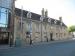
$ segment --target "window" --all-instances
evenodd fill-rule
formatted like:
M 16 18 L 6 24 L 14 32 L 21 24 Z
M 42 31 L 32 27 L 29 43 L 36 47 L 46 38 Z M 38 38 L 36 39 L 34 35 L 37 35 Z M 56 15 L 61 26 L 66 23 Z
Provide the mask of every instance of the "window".
M 8 21 L 8 10 L 4 8 L 1 8 L 0 6 L 0 27 L 7 27 Z
M 43 31 L 46 32 L 46 25 L 44 23 L 43 25 L 42 28 L 43 26 Z
M 28 22 L 27 20 L 26 25 L 26 31 L 31 32 L 32 32 L 32 22 Z
M 66 36 L 65 32 L 64 35 L 65 36 Z
M 56 33 L 56 37 L 58 37 L 58 33 Z
M 39 27 L 39 23 L 35 23 L 35 28 L 36 32 L 39 32 L 40 28 Z
M 23 22 L 21 26 L 21 22 L 18 22 L 18 30 L 23 30 Z

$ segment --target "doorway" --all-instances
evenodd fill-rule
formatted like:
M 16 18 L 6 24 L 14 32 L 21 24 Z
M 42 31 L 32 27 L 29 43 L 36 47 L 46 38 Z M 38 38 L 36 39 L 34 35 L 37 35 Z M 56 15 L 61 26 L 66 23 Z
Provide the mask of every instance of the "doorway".
M 53 41 L 53 33 L 50 33 L 50 40 Z

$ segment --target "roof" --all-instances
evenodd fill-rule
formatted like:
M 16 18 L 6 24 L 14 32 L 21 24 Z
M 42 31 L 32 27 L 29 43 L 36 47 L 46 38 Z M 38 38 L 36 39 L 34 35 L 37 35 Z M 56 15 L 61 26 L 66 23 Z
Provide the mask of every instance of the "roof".
M 42 16 L 31 12 L 32 16 L 30 17 L 34 20 L 39 20 L 40 22 L 40 16 Z M 21 9 L 15 8 L 15 14 L 19 16 L 21 16 Z M 23 17 L 27 17 L 27 15 L 28 11 L 24 10 L 23 11 Z
M 40 19 L 41 15 L 31 12 L 32 16 L 31 17 L 32 20 L 36 20 L 40 21 Z M 60 25 L 61 21 L 60 23 L 60 20 L 58 20 L 51 18 L 50 17 L 51 20 L 51 24 L 55 24 L 54 20 L 55 21 L 56 20 L 56 24 L 56 25 Z M 21 16 L 21 9 L 17 8 L 15 8 L 15 13 L 17 16 Z M 24 10 L 23 11 L 23 17 L 27 17 L 27 15 L 28 11 Z M 48 20 L 49 18 L 48 18 L 43 19 L 44 22 L 48 22 Z M 67 27 L 63 22 L 62 25 L 63 26 Z

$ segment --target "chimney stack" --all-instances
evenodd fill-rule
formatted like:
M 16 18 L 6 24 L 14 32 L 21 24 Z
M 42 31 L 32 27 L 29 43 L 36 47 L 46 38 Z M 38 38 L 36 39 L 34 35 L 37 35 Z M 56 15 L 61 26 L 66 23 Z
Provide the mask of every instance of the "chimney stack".
M 48 12 L 46 8 L 45 15 L 46 19 L 48 16 Z
M 60 24 L 62 27 L 62 17 L 59 17 Z
M 62 17 L 59 17 L 60 22 L 62 22 Z
M 45 16 L 45 12 L 43 7 L 42 9 L 41 13 L 42 11 L 42 16 L 44 17 Z

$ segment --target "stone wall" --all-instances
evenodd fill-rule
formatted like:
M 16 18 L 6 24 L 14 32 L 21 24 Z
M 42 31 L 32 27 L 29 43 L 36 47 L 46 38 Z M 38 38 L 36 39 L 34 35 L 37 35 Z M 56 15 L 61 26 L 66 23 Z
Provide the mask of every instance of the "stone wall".
M 64 40 L 64 39 L 68 39 L 70 35 L 69 34 L 66 27 L 63 26 L 61 27 L 60 25 L 54 25 L 54 24 L 53 25 L 50 25 L 50 23 L 43 22 L 41 23 L 40 21 L 36 21 L 36 20 L 30 20 L 30 19 L 23 18 L 24 20 L 23 20 L 23 29 L 22 30 L 20 28 L 21 25 L 20 25 L 20 17 L 17 16 L 15 17 L 14 25 L 15 27 L 14 27 L 14 37 L 16 38 L 14 40 L 17 45 L 17 41 L 19 43 L 20 41 L 21 45 L 29 45 L 31 40 L 32 41 L 32 43 L 37 43 L 37 42 L 47 42 L 47 41 L 51 41 L 51 40 Z M 29 25 L 28 26 L 29 22 L 31 21 L 32 23 L 31 27 L 33 28 L 31 29 L 31 33 L 28 33 L 32 35 L 27 35 L 27 32 L 29 32 L 29 29 L 28 29 Z M 52 39 L 51 39 L 52 36 Z M 41 32 L 41 31 L 43 31 Z M 51 35 L 53 35 L 51 36 Z M 42 36 L 42 37 L 41 36 Z M 19 45 L 20 45 L 20 44 Z

